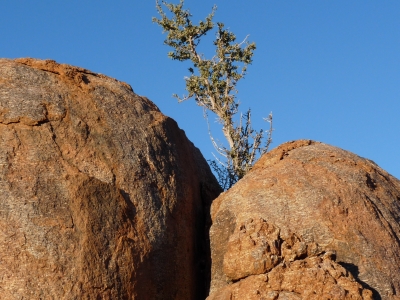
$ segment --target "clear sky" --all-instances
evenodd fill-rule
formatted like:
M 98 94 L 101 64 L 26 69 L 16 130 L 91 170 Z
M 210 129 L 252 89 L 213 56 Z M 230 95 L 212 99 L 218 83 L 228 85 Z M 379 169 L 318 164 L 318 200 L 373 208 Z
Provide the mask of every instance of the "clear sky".
M 273 111 L 274 121 L 273 147 L 290 140 L 311 139 L 340 147 L 372 160 L 393 175 L 400 179 L 400 1 L 396 0 L 313 0 L 291 1 L 249 0 L 186 0 L 185 4 L 194 15 L 193 20 L 197 22 L 209 13 L 215 3 L 218 7 L 214 21 L 222 22 L 241 39 L 250 34 L 249 39 L 257 44 L 253 65 L 249 66 L 247 77 L 238 86 L 242 110 L 253 109 L 253 124 L 256 129 L 268 127 L 261 119 Z M 208 136 L 206 123 L 202 116 L 202 109 L 190 101 L 180 104 L 172 97 L 172 93 L 185 94 L 184 76 L 188 75 L 188 65 L 168 59 L 167 53 L 170 49 L 163 45 L 164 38 L 159 27 L 150 20 L 157 15 L 154 0 L 122 0 L 106 1 L 2 0 L 0 12 L 0 57 L 10 58 L 27 57 L 49 59 L 86 68 L 128 82 L 137 94 L 145 96 L 157 104 L 163 113 L 175 119 L 190 139 L 202 152 L 207 159 L 212 159 L 213 149 Z M 217 138 L 223 140 L 218 127 L 213 124 L 212 128 Z M 205 52 L 212 50 L 207 46 L 208 39 L 202 46 Z

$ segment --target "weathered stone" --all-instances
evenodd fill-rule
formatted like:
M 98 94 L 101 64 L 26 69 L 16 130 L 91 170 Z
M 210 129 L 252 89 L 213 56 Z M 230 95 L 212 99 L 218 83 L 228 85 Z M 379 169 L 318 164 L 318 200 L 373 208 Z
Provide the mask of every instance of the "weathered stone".
M 249 174 L 228 191 L 222 194 L 213 202 L 211 211 L 213 223 L 211 230 L 212 272 L 211 293 L 208 299 L 399 299 L 400 291 L 400 181 L 387 173 L 371 161 L 357 156 L 349 152 L 321 143 L 303 140 L 284 144 L 262 157 Z M 274 228 L 270 232 L 265 228 Z
M 314 300 L 327 299 L 343 300 L 348 299 L 369 300 L 373 300 L 372 291 L 363 288 L 344 267 L 337 263 L 329 257 L 308 257 L 302 260 L 297 260 L 292 263 L 284 264 L 279 265 L 267 274 L 249 276 L 235 283 L 223 287 L 209 296 L 206 300 L 238 300 L 269 299 L 273 300 L 280 299 L 291 299 L 295 300 L 306 299 Z
M 280 250 L 281 242 L 278 229 L 272 225 L 262 220 L 255 222 L 250 218 L 245 223 L 238 227 L 228 241 L 227 251 L 224 256 L 224 272 L 230 280 L 237 280 L 251 275 L 262 274 L 276 266 L 280 261 Z
M 134 94 L 129 85 L 99 74 L 83 69 L 48 61 L 28 59 L 10 60 L 0 59 L 0 299 L 204 299 L 207 288 L 208 249 L 205 231 L 209 206 L 220 190 L 199 150 L 189 141 L 173 120 L 163 115 L 150 100 Z
M 316 243 L 310 243 L 310 249 L 305 241 L 293 234 L 283 237 L 278 228 L 262 219 L 254 220 L 250 219 L 238 225 L 228 241 L 227 251 L 224 256 L 223 265 L 224 274 L 232 283 L 212 293 L 208 300 L 223 299 L 317 299 L 372 299 L 372 291 L 363 288 L 348 271 L 335 261 L 335 254 L 331 252 L 325 254 Z

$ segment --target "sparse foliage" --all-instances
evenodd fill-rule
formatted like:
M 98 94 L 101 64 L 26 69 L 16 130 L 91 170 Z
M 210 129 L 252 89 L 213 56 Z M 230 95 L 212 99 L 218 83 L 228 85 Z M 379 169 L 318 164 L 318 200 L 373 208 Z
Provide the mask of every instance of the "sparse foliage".
M 164 43 L 174 49 L 167 54 L 172 59 L 182 61 L 190 60 L 194 66 L 189 68 L 190 76 L 185 78 L 188 94 L 182 97 L 174 95 L 180 102 L 193 97 L 197 104 L 204 108 L 206 117 L 208 111 L 215 113 L 222 126 L 223 133 L 229 145 L 228 149 L 217 142 L 210 133 L 211 140 L 218 154 L 222 156 L 224 161 L 216 157 L 210 164 L 219 177 L 220 184 L 225 189 L 229 188 L 249 171 L 259 156 L 267 151 L 272 141 L 272 113 L 266 119 L 270 125 L 264 145 L 262 145 L 265 131 L 255 131 L 251 125 L 251 114 L 250 109 L 244 114 L 240 114 L 239 122 L 235 122 L 234 117 L 239 111 L 236 86 L 239 80 L 245 76 L 248 65 L 252 63 L 253 52 L 256 48 L 255 43 L 249 43 L 246 37 L 241 43 L 235 43 L 237 37 L 225 27 L 223 23 L 217 23 L 216 39 L 214 40 L 215 54 L 211 59 L 206 59 L 203 54 L 198 53 L 198 46 L 202 37 L 215 27 L 213 20 L 216 9 L 215 5 L 205 20 L 196 25 L 191 22 L 191 13 L 183 8 L 184 0 L 180 0 L 179 4 L 172 4 L 165 1 L 160 2 L 165 6 L 172 16 L 169 18 L 158 0 L 156 0 L 156 6 L 161 18 L 153 18 L 153 22 L 159 24 L 167 34 Z

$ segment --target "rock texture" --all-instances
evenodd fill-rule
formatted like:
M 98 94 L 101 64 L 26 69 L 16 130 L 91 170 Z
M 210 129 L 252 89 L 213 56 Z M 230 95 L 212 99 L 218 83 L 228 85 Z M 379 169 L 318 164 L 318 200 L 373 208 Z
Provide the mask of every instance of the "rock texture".
M 147 99 L 134 94 L 129 85 L 90 71 L 46 60 L 20 59 L 14 61 L 1 58 L 0 63 L 0 299 L 204 299 L 206 291 L 208 252 L 205 230 L 209 204 L 219 194 L 220 189 L 205 160 L 173 120 L 163 115 L 154 104 Z
M 349 152 L 318 142 L 301 140 L 284 144 L 264 156 L 257 162 L 252 171 L 228 191 L 220 195 L 212 204 L 211 212 L 213 224 L 210 231 L 212 258 L 212 276 L 210 300 L 227 299 L 400 299 L 400 181 L 387 173 L 371 161 L 357 156 Z

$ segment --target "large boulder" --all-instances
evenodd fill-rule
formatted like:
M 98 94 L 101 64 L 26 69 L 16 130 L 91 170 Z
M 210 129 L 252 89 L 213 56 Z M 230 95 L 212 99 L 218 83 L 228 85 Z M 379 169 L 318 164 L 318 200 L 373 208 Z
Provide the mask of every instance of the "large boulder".
M 373 162 L 346 151 L 321 143 L 305 140 L 301 140 L 284 144 L 262 157 L 248 174 L 228 191 L 220 195 L 212 204 L 211 213 L 213 223 L 210 231 L 212 258 L 212 276 L 210 300 L 235 299 L 400 299 L 400 181 L 381 169 Z
M 163 115 L 151 101 L 134 93 L 129 85 L 100 74 L 47 60 L 20 59 L 14 60 L 0 59 L 0 299 L 204 299 L 207 291 L 209 245 L 207 245 L 207 218 L 211 201 L 219 194 L 220 189 L 200 151 L 189 141 L 173 120 Z

